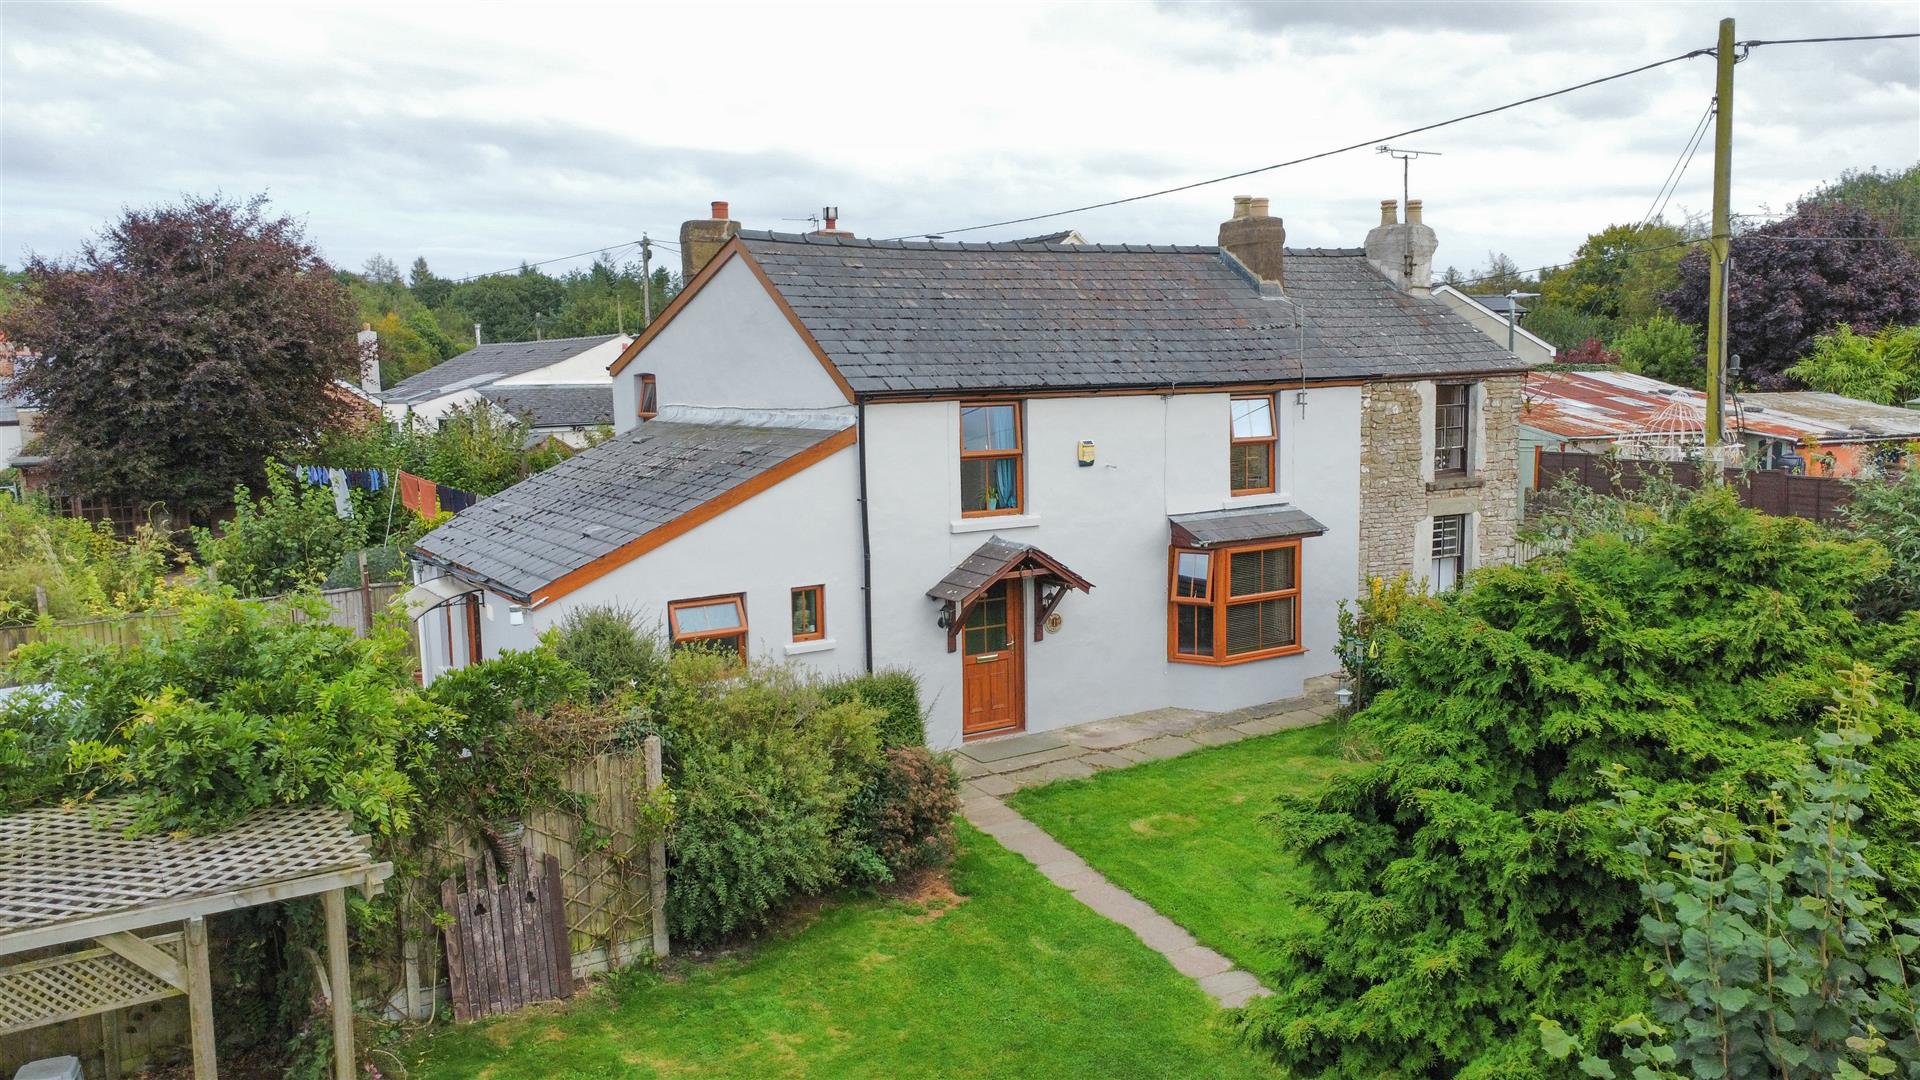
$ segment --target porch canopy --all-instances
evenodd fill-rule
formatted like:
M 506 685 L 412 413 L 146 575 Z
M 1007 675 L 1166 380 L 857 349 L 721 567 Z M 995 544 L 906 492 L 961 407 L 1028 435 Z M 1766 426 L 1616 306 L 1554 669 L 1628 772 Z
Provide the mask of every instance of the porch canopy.
M 258 811 L 225 831 L 208 835 L 127 835 L 133 809 L 121 800 L 73 807 L 45 807 L 0 818 L 0 957 L 82 943 L 89 945 L 0 967 L 0 1035 L 180 995 L 187 995 L 195 1080 L 217 1076 L 205 916 L 318 894 L 322 898 L 327 940 L 327 979 L 332 1011 L 336 1078 L 353 1076 L 353 1046 L 344 889 L 355 886 L 371 897 L 392 872 L 391 863 L 374 863 L 365 837 L 353 833 L 349 816 L 339 810 L 286 808 Z M 145 937 L 138 932 L 175 923 L 179 929 Z
M 958 635 L 974 605 L 995 585 L 1008 578 L 1030 577 L 1035 581 L 1034 641 L 1044 640 L 1045 624 L 1070 588 L 1088 592 L 1092 584 L 1041 550 L 994 536 L 959 564 L 927 592 L 927 596 L 944 603 L 948 652 L 957 651 Z
M 1177 547 L 1203 549 L 1224 545 L 1322 535 L 1327 531 L 1326 526 L 1296 507 L 1289 505 L 1271 505 L 1170 516 L 1169 521 L 1172 544 Z

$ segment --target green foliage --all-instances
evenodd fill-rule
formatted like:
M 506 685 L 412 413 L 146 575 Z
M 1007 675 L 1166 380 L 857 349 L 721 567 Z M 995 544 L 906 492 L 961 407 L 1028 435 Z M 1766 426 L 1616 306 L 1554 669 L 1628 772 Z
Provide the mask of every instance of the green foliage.
M 365 640 L 326 621 L 326 607 L 312 600 L 258 604 L 205 593 L 186 594 L 176 627 L 126 650 L 41 641 L 19 648 L 5 673 L 14 682 L 50 684 L 61 695 L 57 703 L 0 703 L 0 746 L 33 747 L 28 777 L 14 777 L 3 789 L 10 811 L 51 795 L 129 797 L 142 829 L 204 831 L 220 828 L 263 806 L 325 804 L 349 810 L 363 826 L 389 836 L 407 830 L 419 804 L 419 781 L 432 747 L 426 734 L 451 718 L 415 693 L 411 644 L 400 624 L 384 624 Z
M 1697 387 L 1704 382 L 1703 354 L 1698 329 L 1663 314 L 1626 328 L 1613 341 L 1623 365 L 1630 371 L 1682 386 Z
M 925 746 L 925 731 L 919 682 L 916 676 L 906 670 L 884 670 L 825 684 L 821 690 L 830 704 L 854 700 L 884 711 L 878 728 L 883 748 Z
M 1870 544 L 1833 538 L 1811 523 L 1744 511 L 1724 489 L 1699 493 L 1635 541 L 1603 533 L 1522 566 L 1482 568 L 1444 604 L 1408 606 L 1395 623 L 1377 628 L 1387 688 L 1351 723 L 1356 743 L 1373 748 L 1378 759 L 1311 799 L 1284 801 L 1276 820 L 1283 848 L 1312 875 L 1301 901 L 1325 925 L 1282 928 L 1287 956 L 1270 983 L 1278 992 L 1243 1009 L 1238 1027 L 1297 1077 L 1573 1075 L 1540 1059 L 1529 1019 L 1537 1011 L 1589 1031 L 1646 1008 L 1647 983 L 1633 952 L 1643 903 L 1606 825 L 1604 772 L 1622 764 L 1651 798 L 1755 810 L 1805 756 L 1794 741 L 1816 731 L 1821 710 L 1863 655 L 1864 632 L 1851 610 L 1859 589 L 1886 564 Z M 1912 711 L 1891 705 L 1870 761 L 1880 769 L 1863 824 L 1868 859 L 1900 904 L 1920 894 L 1920 744 Z
M 1677 482 L 1670 471 L 1653 462 L 1636 462 L 1636 484 L 1626 485 L 1622 460 L 1609 455 L 1601 460 L 1609 481 L 1609 491 L 1595 491 L 1571 477 L 1563 477 L 1555 487 L 1529 496 L 1529 517 L 1518 533 L 1521 539 L 1542 548 L 1562 550 L 1579 541 L 1603 535 L 1617 536 L 1631 543 L 1643 542 L 1672 519 L 1701 490 Z
M 661 696 L 659 721 L 670 773 L 677 787 L 674 830 L 671 834 L 668 915 L 675 938 L 700 947 L 735 932 L 758 929 L 789 898 L 816 893 L 841 881 L 849 869 L 847 815 L 851 801 L 880 763 L 879 710 L 852 700 L 834 704 L 788 669 L 751 667 L 743 672 L 733 658 L 690 649 L 673 655 Z
M 56 620 L 147 610 L 161 603 L 166 575 L 176 561 L 176 553 L 163 534 L 143 525 L 129 541 L 117 540 L 109 524 L 53 515 L 44 499 L 20 501 L 0 495 L 0 569 L 0 626 L 32 623 L 39 613 L 36 586 L 46 591 L 47 615 Z
M 1847 522 L 1857 535 L 1875 541 L 1889 557 L 1885 572 L 1868 582 L 1861 592 L 1859 608 L 1863 615 L 1880 620 L 1894 620 L 1905 612 L 1920 611 L 1920 468 L 1909 467 L 1887 477 L 1857 479 L 1851 486 L 1851 498 L 1842 511 Z
M 219 580 L 244 596 L 264 597 L 321 585 L 345 553 L 366 546 L 369 511 L 362 500 L 353 518 L 339 518 L 331 488 L 303 483 L 285 466 L 274 464 L 268 467 L 266 494 L 256 500 L 244 485 L 234 491 L 234 516 L 217 535 L 204 527 L 193 529 L 195 547 L 202 562 L 213 569 Z
M 1776 782 L 1755 824 L 1728 806 L 1656 803 L 1643 797 L 1623 774 L 1613 782 L 1617 801 L 1602 807 L 1617 830 L 1632 837 L 1622 848 L 1631 857 L 1643 907 L 1641 952 L 1654 980 L 1651 1015 L 1635 1013 L 1582 1040 L 1551 1018 L 1537 1016 L 1543 1048 L 1557 1061 L 1581 1052 L 1579 1067 L 1588 1077 L 1685 1078 L 1775 1077 L 1786 1080 L 1920 1075 L 1920 1018 L 1910 981 L 1913 957 L 1920 949 L 1920 921 L 1893 915 L 1857 829 L 1872 798 L 1867 766 L 1858 756 L 1878 729 L 1875 675 L 1862 667 L 1851 674 L 1832 711 L 1836 729 L 1818 736 L 1820 764 L 1802 764 L 1793 780 Z M 1602 1043 L 1620 1044 L 1616 1062 L 1593 1052 Z
M 565 803 L 560 781 L 566 767 L 610 747 L 618 718 L 607 712 L 579 705 L 589 685 L 585 673 L 546 649 L 524 652 L 506 651 L 494 660 L 441 673 L 424 692 L 427 699 L 444 710 L 449 719 L 436 736 L 429 777 L 422 778 L 422 791 L 439 816 L 482 829 L 516 821 L 532 807 Z
M 1685 229 L 1658 221 L 1642 225 L 1612 225 L 1586 238 L 1568 266 L 1544 274 L 1540 286 L 1543 302 L 1604 320 L 1610 328 L 1636 325 L 1662 312 L 1662 296 L 1680 283 L 1678 266 L 1686 250 L 1685 242 L 1691 238 Z M 1612 334 L 1603 334 L 1602 340 L 1611 340 Z
M 1812 352 L 1784 373 L 1813 389 L 1882 404 L 1901 404 L 1920 396 L 1920 325 L 1889 326 L 1870 336 L 1855 334 L 1850 326 L 1843 323 L 1831 332 L 1815 337 Z
M 954 852 L 954 818 L 959 809 L 959 779 L 950 762 L 920 746 L 904 746 L 887 750 L 883 763 L 854 801 L 849 811 L 853 844 L 850 875 L 855 882 L 870 884 L 891 882 L 910 871 L 947 864 Z
M 407 471 L 441 484 L 482 495 L 493 494 L 570 456 L 572 451 L 548 440 L 530 450 L 526 445 L 528 430 L 523 422 L 480 401 L 451 409 L 439 424 L 431 427 L 417 420 L 409 426 L 386 420 L 356 431 L 335 431 L 324 437 L 314 455 L 317 463 L 340 468 L 375 468 Z M 590 444 L 612 435 L 610 430 L 590 438 Z
M 1554 345 L 1558 349 L 1573 349 L 1590 340 L 1604 341 L 1612 333 L 1612 322 L 1604 317 L 1548 300 L 1542 300 L 1535 303 L 1521 321 L 1526 329 Z
M 1888 235 L 1901 238 L 1910 251 L 1920 255 L 1920 165 L 1913 165 L 1900 172 L 1883 172 L 1876 168 L 1863 171 L 1852 168 L 1843 172 L 1838 180 L 1822 186 L 1802 202 L 1824 205 L 1846 204 L 1857 207 L 1883 224 Z
M 1402 572 L 1391 580 L 1375 577 L 1368 579 L 1368 594 L 1351 605 L 1341 600 L 1337 614 L 1338 642 L 1336 649 L 1353 693 L 1350 708 L 1363 710 L 1387 684 L 1388 674 L 1382 662 L 1382 645 L 1377 628 L 1395 623 L 1406 606 L 1441 602 L 1426 594 L 1409 574 Z
M 611 606 L 571 608 L 559 623 L 542 637 L 544 646 L 585 674 L 587 695 L 594 701 L 605 702 L 629 693 L 647 694 L 663 677 L 667 656 L 656 633 L 642 626 L 637 611 Z

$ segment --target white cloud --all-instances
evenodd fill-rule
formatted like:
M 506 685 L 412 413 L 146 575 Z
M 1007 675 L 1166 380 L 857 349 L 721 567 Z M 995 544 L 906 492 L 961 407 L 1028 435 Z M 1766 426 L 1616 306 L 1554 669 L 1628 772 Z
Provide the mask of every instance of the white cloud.
M 1390 4 L 765 6 L 375 5 L 115 7 L 0 4 L 0 260 L 67 252 L 120 209 L 196 192 L 269 190 L 339 265 L 357 266 L 377 250 L 404 262 L 424 253 L 443 274 L 481 271 L 672 231 L 718 197 L 751 226 L 780 228 L 830 202 L 862 236 L 922 233 L 1079 205 L 1278 161 L 1498 103 L 1712 43 L 1716 20 L 1731 9 L 1745 39 L 1920 29 L 1914 4 Z M 1643 214 L 1711 93 L 1711 61 L 1698 58 L 1579 94 L 1408 139 L 1444 155 L 1416 163 L 1414 185 L 1443 241 L 1438 263 L 1475 264 L 1497 249 L 1530 266 L 1563 259 L 1587 232 Z M 1848 167 L 1904 167 L 1920 159 L 1920 48 L 1908 43 L 1759 48 L 1739 70 L 1735 208 L 1779 205 Z M 986 240 L 1074 226 L 1098 241 L 1208 242 L 1233 193 L 1267 193 L 1297 244 L 1355 245 L 1399 180 L 1398 165 L 1365 151 L 1160 199 L 977 234 Z M 1672 203 L 1704 209 L 1710 170 L 1703 150 Z

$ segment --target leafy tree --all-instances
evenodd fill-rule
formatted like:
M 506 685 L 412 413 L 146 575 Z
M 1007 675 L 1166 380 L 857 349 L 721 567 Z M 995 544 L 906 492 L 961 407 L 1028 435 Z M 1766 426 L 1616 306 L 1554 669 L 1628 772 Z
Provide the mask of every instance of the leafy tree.
M 425 475 L 442 484 L 481 495 L 493 495 L 537 470 L 525 448 L 527 429 L 521 421 L 494 408 L 482 400 L 450 409 L 434 432 L 426 438 L 421 464 Z M 545 467 L 560 459 L 540 462 Z
M 1516 262 L 1504 253 L 1489 251 L 1485 264 L 1466 274 L 1460 274 L 1450 266 L 1442 280 L 1473 295 L 1503 294 L 1510 291 L 1529 291 L 1535 283 L 1522 272 Z
M 1745 375 L 1763 388 L 1781 388 L 1794 383 L 1785 370 L 1812 351 L 1815 337 L 1845 324 L 1860 333 L 1873 334 L 1885 327 L 1920 322 L 1920 260 L 1888 235 L 1885 225 L 1870 212 L 1853 206 L 1802 202 L 1791 216 L 1734 237 L 1729 285 L 1730 352 L 1741 357 Z M 1697 250 L 1682 260 L 1680 286 L 1667 294 L 1667 303 L 1684 321 L 1705 326 L 1709 272 L 1706 254 Z
M 1543 302 L 1600 319 L 1610 328 L 1639 323 L 1661 311 L 1662 296 L 1680 283 L 1677 268 L 1690 235 L 1681 228 L 1658 221 L 1643 225 L 1614 225 L 1590 236 L 1579 246 L 1570 265 L 1543 275 L 1540 286 Z M 1596 335 L 1611 341 L 1612 332 Z
M 1648 1009 L 1648 982 L 1635 949 L 1645 905 L 1607 822 L 1604 773 L 1622 764 L 1649 798 L 1758 811 L 1775 781 L 1792 778 L 1825 707 L 1864 652 L 1866 635 L 1850 609 L 1861 587 L 1886 565 L 1870 544 L 1834 539 L 1811 523 L 1744 511 L 1725 489 L 1697 494 L 1636 541 L 1600 534 L 1522 566 L 1484 568 L 1442 603 L 1404 606 L 1395 621 L 1377 623 L 1379 696 L 1351 722 L 1355 749 L 1373 763 L 1333 782 L 1318 798 L 1285 800 L 1275 818 L 1282 844 L 1311 878 L 1300 899 L 1315 919 L 1278 930 L 1288 954 L 1268 982 L 1278 993 L 1251 1003 L 1236 1017 L 1241 1031 L 1296 1077 L 1572 1077 L 1572 1067 L 1543 1060 L 1530 1016 L 1542 1013 L 1583 1032 Z M 1878 776 L 1861 825 L 1868 861 L 1898 905 L 1920 896 L 1920 716 L 1893 704 L 1869 758 Z
M 1883 478 L 1864 478 L 1853 482 L 1850 500 L 1842 510 L 1848 524 L 1857 535 L 1878 543 L 1890 559 L 1883 574 L 1869 581 L 1861 591 L 1859 607 L 1862 614 L 1875 619 L 1892 620 L 1907 612 L 1920 612 L 1920 469 L 1910 466 Z M 1920 694 L 1920 682 L 1913 688 Z
M 409 280 L 414 296 L 426 307 L 436 309 L 445 305 L 454 287 L 452 282 L 435 274 L 429 267 L 425 256 L 416 257 L 410 271 Z
M 1868 766 L 1857 756 L 1873 739 L 1882 680 L 1863 667 L 1852 673 L 1833 709 L 1837 727 L 1817 739 L 1822 764 L 1801 764 L 1797 778 L 1777 783 L 1755 822 L 1731 809 L 1654 803 L 1641 797 L 1624 775 L 1615 780 L 1618 802 L 1602 808 L 1631 841 L 1623 845 L 1648 914 L 1641 920 L 1643 960 L 1656 977 L 1651 1013 L 1623 1017 L 1606 1032 L 1625 1043 L 1617 1063 L 1588 1051 L 1578 1065 L 1587 1077 L 1686 1078 L 1777 1077 L 1783 1080 L 1863 1079 L 1920 1073 L 1920 1019 L 1909 978 L 1920 941 L 1920 922 L 1890 910 L 1858 829 L 1871 795 Z M 1562 1060 L 1602 1040 L 1597 1031 L 1582 1040 L 1550 1017 L 1537 1017 L 1548 1056 Z
M 262 597 L 319 586 L 343 555 L 367 544 L 366 512 L 340 518 L 331 488 L 299 482 L 287 467 L 276 464 L 268 470 L 267 493 L 256 501 L 244 485 L 234 491 L 234 516 L 217 535 L 208 529 L 195 528 L 194 541 L 202 562 L 213 568 L 219 580 L 243 596 Z
M 30 351 L 18 357 L 14 388 L 41 405 L 45 444 L 62 487 L 73 492 L 167 501 L 194 512 L 222 505 L 236 483 L 259 482 L 268 457 L 304 442 L 337 420 L 340 407 L 330 392 L 332 378 L 351 376 L 358 367 L 348 294 L 291 217 L 268 217 L 264 195 L 238 204 L 216 196 L 150 210 L 131 210 L 69 261 L 30 260 L 28 298 L 0 316 L 0 331 Z
M 1844 204 L 1857 207 L 1882 222 L 1890 235 L 1900 238 L 1912 252 L 1920 256 L 1920 164 L 1899 172 L 1883 172 L 1877 169 L 1844 171 L 1838 180 L 1823 186 L 1808 196 L 1807 201 L 1827 206 Z
M 363 265 L 362 276 L 368 281 L 377 285 L 397 285 L 402 282 L 398 264 L 383 254 L 375 253 L 369 257 Z
M 1611 321 L 1599 315 L 1586 313 L 1565 305 L 1546 300 L 1536 301 L 1520 322 L 1526 329 L 1551 343 L 1558 349 L 1571 349 L 1589 340 L 1604 341 L 1612 332 Z
M 1682 386 L 1698 387 L 1704 384 L 1704 370 L 1699 331 L 1667 315 L 1657 315 L 1622 332 L 1614 341 L 1623 365 L 1631 371 Z
M 1814 389 L 1882 404 L 1901 404 L 1920 395 L 1920 325 L 1890 326 L 1869 337 L 1854 333 L 1851 326 L 1843 323 L 1832 332 L 1815 337 L 1812 352 L 1784 373 Z
M 565 291 L 558 281 L 531 268 L 523 267 L 518 273 L 491 275 L 454 286 L 448 305 L 461 315 L 465 323 L 480 322 L 485 341 L 530 341 L 536 338 L 536 313 L 547 319 L 558 319 Z

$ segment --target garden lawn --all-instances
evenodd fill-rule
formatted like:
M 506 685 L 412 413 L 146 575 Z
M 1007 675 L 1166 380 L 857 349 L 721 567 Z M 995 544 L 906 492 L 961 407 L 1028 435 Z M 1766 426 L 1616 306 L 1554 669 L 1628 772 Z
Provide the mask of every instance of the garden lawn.
M 441 1031 L 409 1048 L 411 1078 L 816 1077 L 1003 1077 L 1150 1076 L 1158 1078 L 1274 1078 L 1279 1074 L 1237 1046 L 1211 1022 L 1217 1011 L 1201 991 L 1126 930 L 1095 914 L 989 838 L 963 824 L 952 880 L 958 894 L 920 900 L 860 899 L 828 904 L 810 919 L 734 955 L 688 967 L 683 979 L 644 974 L 621 976 L 612 988 L 572 1007 L 552 1007 Z
M 1304 917 L 1287 897 L 1287 890 L 1305 884 L 1304 872 L 1279 850 L 1274 832 L 1263 820 L 1280 794 L 1310 794 L 1336 772 L 1349 767 L 1341 754 L 1346 725 L 1339 721 L 1262 736 L 1165 760 L 1017 792 L 1009 804 L 1117 884 L 1191 932 L 1197 939 L 1264 979 L 1278 953 L 1263 937 Z

